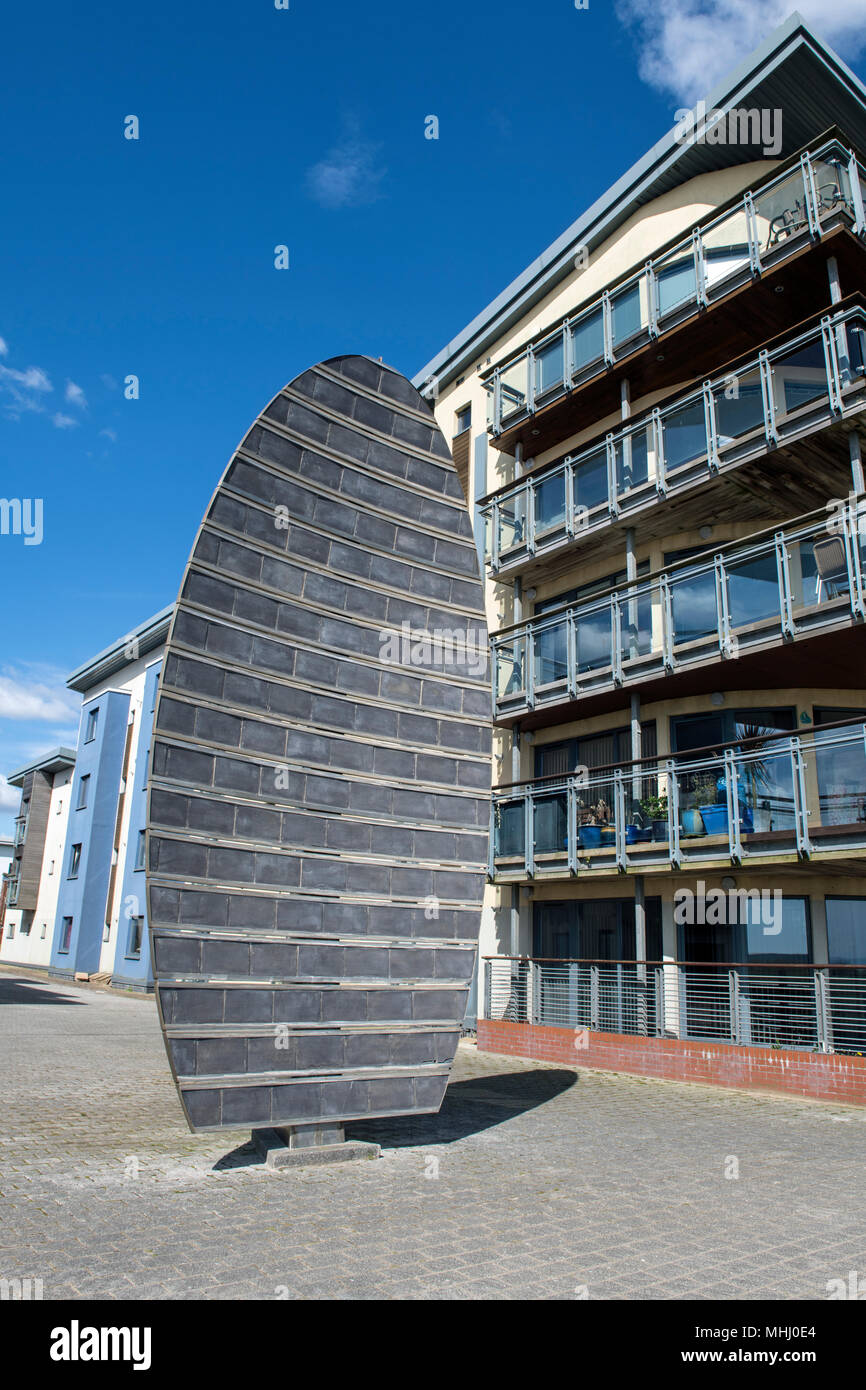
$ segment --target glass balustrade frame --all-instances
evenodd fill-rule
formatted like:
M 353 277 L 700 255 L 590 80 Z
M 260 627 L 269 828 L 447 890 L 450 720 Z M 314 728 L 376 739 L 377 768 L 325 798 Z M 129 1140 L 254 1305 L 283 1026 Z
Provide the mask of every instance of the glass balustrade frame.
M 805 861 L 820 853 L 866 847 L 866 771 L 861 789 L 845 795 L 857 805 L 857 821 L 823 820 L 840 794 L 821 786 L 820 758 L 836 751 L 866 759 L 866 722 L 797 734 L 772 735 L 752 746 L 734 745 L 702 758 L 671 757 L 623 765 L 598 774 L 578 773 L 494 790 L 491 806 L 488 876 L 492 882 L 543 876 L 574 877 L 583 872 L 624 872 L 629 869 L 717 862 L 741 866 L 751 856 L 795 855 Z M 564 802 L 564 845 L 539 847 L 537 807 L 555 797 Z M 504 807 L 517 813 L 510 819 L 522 827 L 522 837 L 500 854 Z M 761 801 L 785 823 L 768 835 L 759 833 L 755 814 Z M 684 816 L 697 811 L 701 827 Z M 820 829 L 829 832 L 823 840 L 816 832 Z
M 852 402 L 866 384 L 863 367 L 866 356 L 866 309 L 855 304 L 825 315 L 812 326 L 739 364 L 736 370 L 711 378 L 661 407 L 647 411 L 554 466 L 520 480 L 479 509 L 485 520 L 488 568 L 495 577 L 508 562 L 523 563 L 539 554 L 568 547 L 586 533 L 621 516 L 625 504 L 665 497 L 672 480 L 681 486 L 690 475 L 714 477 L 721 469 L 767 451 L 804 430 L 822 429 L 850 412 Z M 815 396 L 801 402 L 780 400 L 775 380 L 776 367 L 811 346 L 823 364 L 824 379 L 805 382 L 816 386 Z M 755 408 L 760 401 L 760 415 L 748 416 L 746 428 L 730 436 L 725 429 L 726 402 L 740 401 L 739 391 L 748 387 L 755 393 Z M 606 476 L 606 496 L 588 507 L 580 501 L 582 472 L 590 466 Z M 675 460 L 667 434 L 673 435 L 676 423 L 691 416 L 699 421 L 685 429 L 695 431 L 696 448 L 687 444 L 688 458 Z M 635 442 L 643 439 L 648 475 L 635 485 L 620 486 L 620 476 L 627 476 L 627 459 L 634 459 Z M 550 522 L 539 505 L 539 494 L 561 478 L 561 497 Z M 860 361 L 857 371 L 851 371 L 848 334 L 857 335 Z M 503 537 L 510 527 L 512 534 L 503 548 Z
M 494 437 L 600 373 L 644 342 L 652 342 L 662 331 L 694 315 L 731 290 L 737 279 L 752 279 L 796 251 L 804 240 L 817 240 L 828 222 L 844 211 L 857 235 L 866 233 L 864 206 L 866 171 L 852 148 L 835 138 L 796 157 L 794 162 L 740 197 L 731 207 L 701 224 L 638 271 L 565 319 L 562 324 L 495 369 L 482 383 L 488 393 L 488 428 Z M 666 307 L 660 291 L 666 272 L 681 276 L 684 265 L 691 288 L 689 294 Z M 773 207 L 772 197 L 790 183 L 797 195 L 772 217 L 766 216 L 766 246 L 762 244 L 759 210 Z M 728 246 L 713 244 L 713 235 L 726 225 L 740 220 L 745 228 L 746 242 Z M 633 304 L 636 295 L 640 307 L 637 329 L 628 314 L 621 338 L 617 333 L 617 313 L 621 300 Z M 596 324 L 594 355 L 582 362 L 575 347 L 590 323 Z M 733 262 L 733 268 L 718 276 L 710 275 L 714 253 Z M 837 170 L 837 183 L 828 194 L 819 172 L 828 166 Z M 545 383 L 545 363 L 550 353 L 561 363 L 559 374 Z
M 514 715 L 677 671 L 704 662 L 731 658 L 775 640 L 782 642 L 847 621 L 861 622 L 866 616 L 866 502 L 839 501 L 839 505 L 804 523 L 727 544 L 723 549 L 688 561 L 607 594 L 536 617 L 491 638 L 493 718 Z M 775 608 L 770 607 L 769 581 L 758 580 L 763 607 L 738 624 L 731 591 L 740 571 L 762 562 L 775 571 Z M 713 622 L 680 628 L 677 610 L 680 590 L 685 594 L 688 586 L 714 601 Z M 831 583 L 818 573 L 809 576 L 809 546 L 837 540 L 844 564 Z M 606 630 L 608 648 L 594 664 L 580 659 L 581 637 L 588 629 L 591 637 Z M 815 601 L 806 602 L 805 586 L 814 577 Z M 555 654 L 544 656 L 545 643 Z

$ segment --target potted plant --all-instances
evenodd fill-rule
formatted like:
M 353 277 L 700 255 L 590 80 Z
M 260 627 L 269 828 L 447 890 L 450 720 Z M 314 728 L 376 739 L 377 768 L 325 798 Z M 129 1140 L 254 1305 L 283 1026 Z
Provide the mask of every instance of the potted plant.
M 651 794 L 641 800 L 640 805 L 644 818 L 652 826 L 652 840 L 663 840 L 667 838 L 668 830 L 667 826 L 668 806 L 668 799 L 667 794 Z
M 720 778 L 708 769 L 697 779 L 701 788 L 698 798 L 699 807 L 706 833 L 711 834 L 727 833 L 728 825 L 728 811 L 726 802 L 719 802 L 719 784 Z
M 709 771 L 693 776 L 691 790 L 688 796 L 690 805 L 682 810 L 682 821 L 684 833 L 691 836 L 699 836 L 707 834 L 700 807 L 702 803 L 709 804 L 716 795 L 716 779 Z

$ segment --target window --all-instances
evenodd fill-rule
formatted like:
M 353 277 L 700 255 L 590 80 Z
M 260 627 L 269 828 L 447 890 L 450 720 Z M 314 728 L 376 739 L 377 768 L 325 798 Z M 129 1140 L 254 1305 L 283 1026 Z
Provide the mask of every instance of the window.
M 72 844 L 71 850 L 68 877 L 73 878 L 77 877 L 79 869 L 81 856 L 82 844 Z
M 70 916 L 62 918 L 62 924 L 61 937 L 59 949 L 60 953 L 68 953 L 70 949 L 73 922 L 73 918 Z
M 138 835 L 135 869 L 137 871 L 145 869 L 146 865 L 146 836 L 145 831 L 141 830 Z
M 52 859 L 49 863 L 49 867 L 48 872 L 49 876 L 53 875 L 54 871 L 54 865 L 55 861 Z
M 467 405 L 456 411 L 455 422 L 455 434 L 460 434 L 471 428 L 471 405 Z
M 40 934 L 40 939 L 45 939 L 47 930 L 47 925 L 44 921 L 41 925 Z
M 81 776 L 78 789 L 78 799 L 76 805 L 76 809 L 85 809 L 88 803 L 89 787 L 90 775 Z
M 829 953 L 829 963 L 839 965 L 866 965 L 866 899 L 853 897 L 829 897 L 825 898 Z
M 127 958 L 140 958 L 143 936 L 144 916 L 137 916 L 130 919 L 129 933 L 126 954 Z
M 88 712 L 86 724 L 85 737 L 84 742 L 87 743 L 94 740 L 96 736 L 99 708 L 97 707 Z

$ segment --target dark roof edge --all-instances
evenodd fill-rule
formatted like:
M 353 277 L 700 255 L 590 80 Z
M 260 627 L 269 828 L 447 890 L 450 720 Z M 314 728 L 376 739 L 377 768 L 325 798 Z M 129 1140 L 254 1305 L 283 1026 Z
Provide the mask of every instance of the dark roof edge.
M 70 747 L 60 746 L 43 755 L 12 774 L 6 779 L 8 784 L 12 786 L 21 787 L 25 778 L 28 773 L 42 769 L 49 771 L 57 771 L 74 766 L 76 759 L 76 751 Z

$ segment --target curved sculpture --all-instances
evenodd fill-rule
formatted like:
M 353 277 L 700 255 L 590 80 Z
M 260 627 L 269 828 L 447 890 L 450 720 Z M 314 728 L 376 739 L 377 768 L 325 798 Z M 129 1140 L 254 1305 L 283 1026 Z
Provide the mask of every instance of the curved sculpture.
M 449 451 L 426 403 L 404 377 L 366 357 L 348 355 L 321 364 L 292 381 L 262 412 L 233 457 L 206 513 L 184 577 L 161 673 L 151 757 L 147 842 L 149 924 L 157 1000 L 168 1056 L 191 1129 L 284 1126 L 439 1110 L 456 1049 L 474 964 L 486 862 L 490 776 L 490 701 L 481 585 L 470 520 Z

